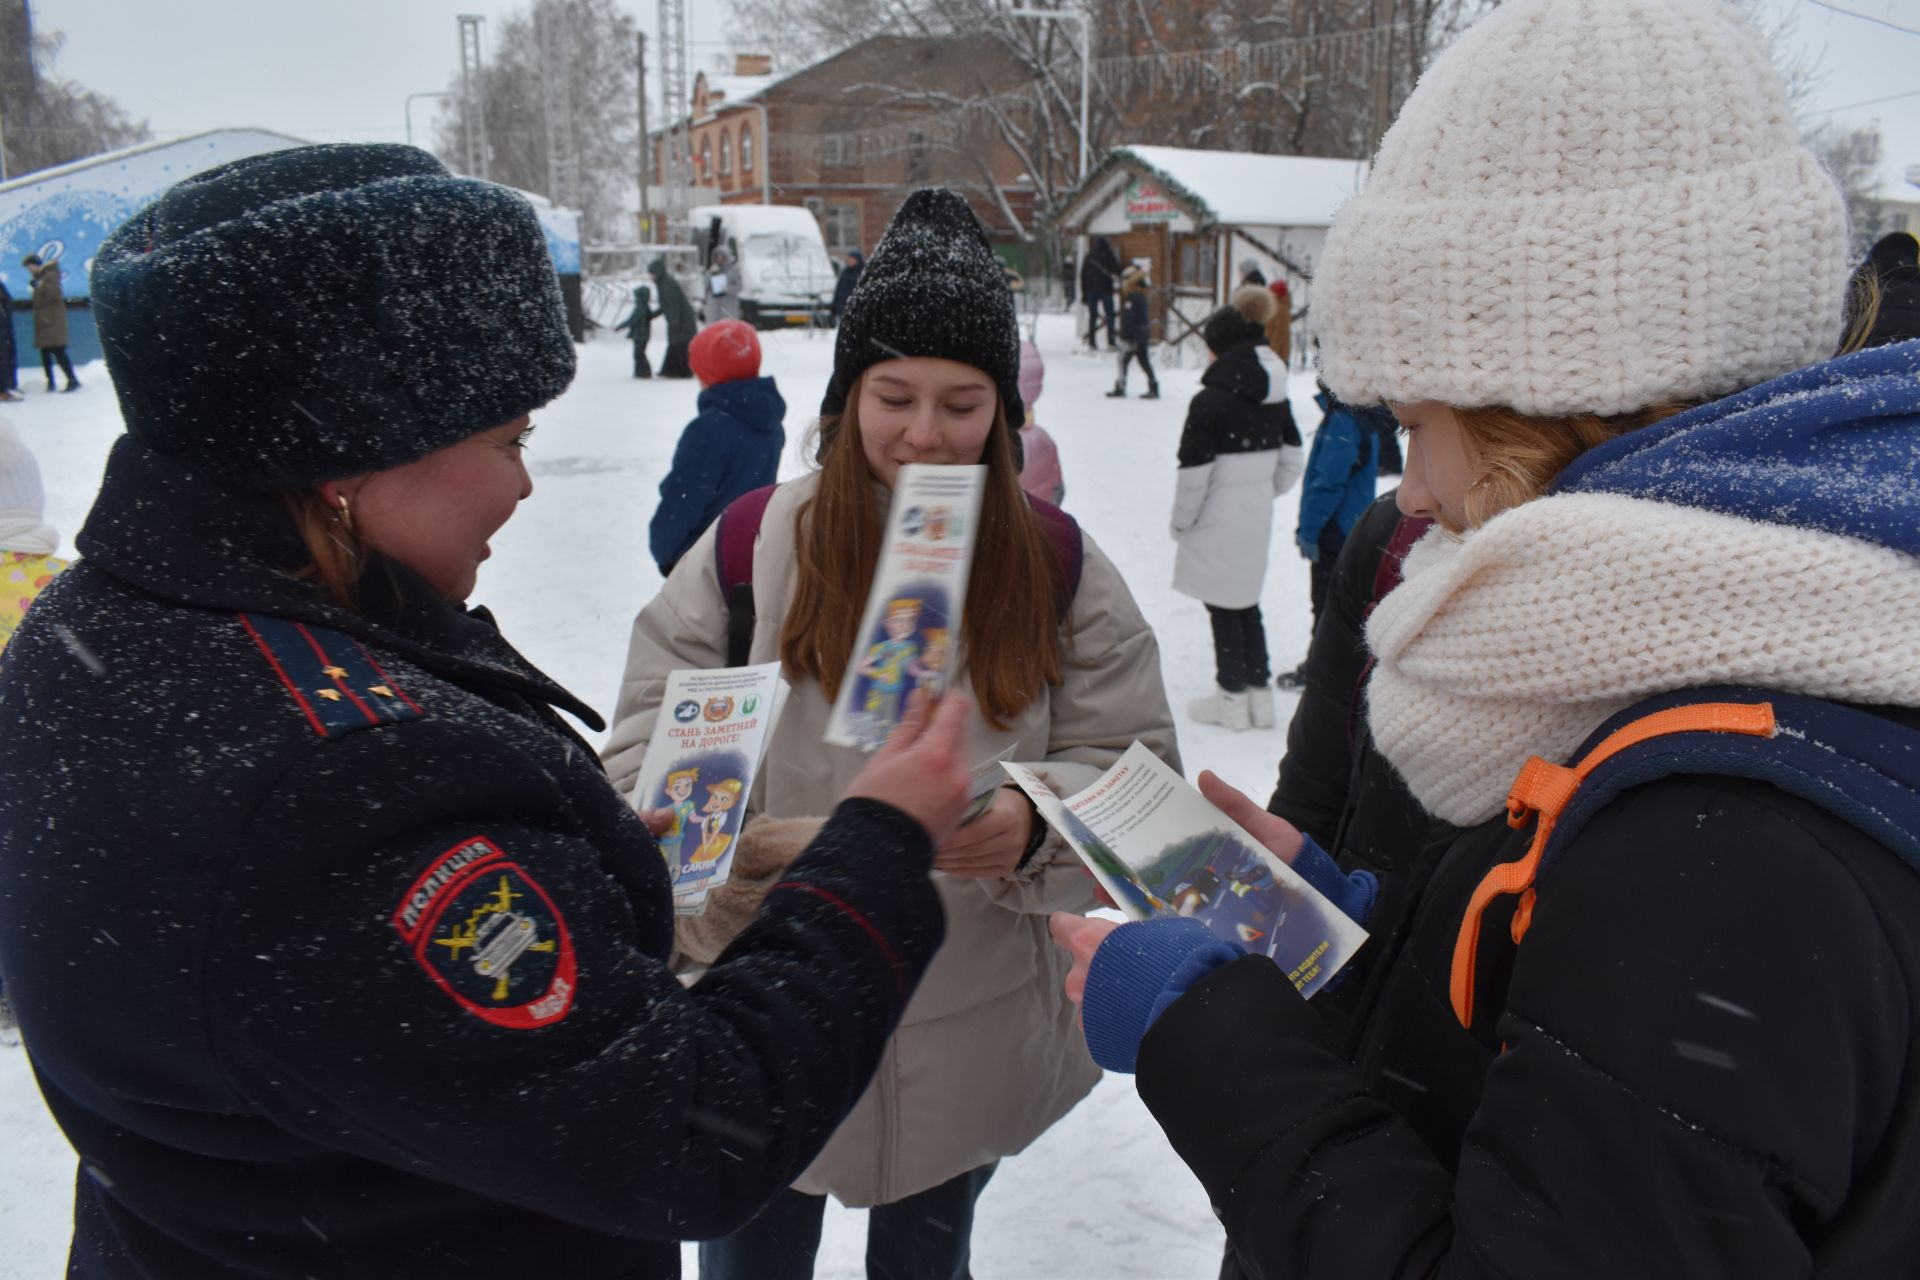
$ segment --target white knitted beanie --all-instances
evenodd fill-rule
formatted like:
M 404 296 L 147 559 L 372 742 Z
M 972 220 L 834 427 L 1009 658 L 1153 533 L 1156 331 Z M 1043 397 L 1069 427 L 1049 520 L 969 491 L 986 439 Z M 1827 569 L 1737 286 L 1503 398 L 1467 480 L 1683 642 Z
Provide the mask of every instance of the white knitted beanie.
M 1458 408 L 1503 405 L 1527 414 L 1621 413 L 1665 401 L 1714 398 L 1828 357 L 1841 330 L 1848 265 L 1844 206 L 1835 184 L 1796 138 L 1780 82 L 1750 25 L 1720 0 L 1509 0 L 1445 51 L 1423 76 L 1383 140 L 1370 182 L 1335 218 L 1315 281 L 1313 307 L 1326 381 L 1345 402 L 1436 401 Z

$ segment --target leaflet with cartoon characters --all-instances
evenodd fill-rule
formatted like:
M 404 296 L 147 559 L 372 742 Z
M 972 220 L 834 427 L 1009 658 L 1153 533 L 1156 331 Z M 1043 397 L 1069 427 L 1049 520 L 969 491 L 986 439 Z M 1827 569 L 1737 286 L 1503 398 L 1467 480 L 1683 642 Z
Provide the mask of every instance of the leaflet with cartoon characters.
M 668 867 L 678 912 L 695 915 L 704 910 L 706 895 L 729 878 L 734 842 L 745 817 L 745 804 L 785 688 L 776 662 L 737 668 L 676 670 L 669 675 L 652 737 L 630 800 L 636 809 L 670 809 L 673 821 L 657 838 Z
M 1356 952 L 1368 934 L 1145 747 L 1136 741 L 1117 763 L 1088 788 L 1063 800 L 1032 771 L 1011 762 L 1002 766 L 1029 795 L 1044 818 L 1072 846 L 1121 910 L 1133 920 L 1172 915 L 1197 918 L 1216 936 L 1273 959 L 1306 997 L 1315 994 Z
M 881 556 L 850 660 L 823 739 L 830 743 L 872 750 L 884 744 L 915 689 L 926 688 L 936 695 L 943 691 L 954 661 L 986 467 L 982 466 L 940 466 L 913 464 L 899 468 Z

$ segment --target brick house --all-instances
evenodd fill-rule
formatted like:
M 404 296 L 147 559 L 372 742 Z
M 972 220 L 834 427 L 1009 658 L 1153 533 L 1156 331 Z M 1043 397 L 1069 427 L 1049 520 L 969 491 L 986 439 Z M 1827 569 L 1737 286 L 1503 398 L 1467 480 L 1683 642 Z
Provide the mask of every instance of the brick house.
M 904 196 L 920 186 L 948 185 L 965 192 L 995 241 L 1014 246 L 1034 230 L 1034 196 L 1017 156 L 980 116 L 948 105 L 1019 87 L 1027 77 L 994 41 L 878 36 L 802 70 L 778 77 L 764 55 L 740 55 L 731 75 L 702 72 L 694 77 L 689 132 L 694 187 L 717 190 L 719 202 L 803 205 L 816 214 L 830 252 L 838 256 L 853 248 L 870 249 Z M 664 182 L 667 134 L 652 134 L 653 181 Z

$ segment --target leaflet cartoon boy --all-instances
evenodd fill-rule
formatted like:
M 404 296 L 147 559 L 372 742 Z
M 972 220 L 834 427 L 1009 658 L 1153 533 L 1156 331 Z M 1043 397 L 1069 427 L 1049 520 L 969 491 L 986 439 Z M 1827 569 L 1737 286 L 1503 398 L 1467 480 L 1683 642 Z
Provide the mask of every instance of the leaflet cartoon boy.
M 656 838 L 671 871 L 678 872 L 683 864 L 682 856 L 685 837 L 692 822 L 696 809 L 692 796 L 699 770 L 690 768 L 670 772 L 666 777 L 665 788 L 672 814 L 671 825 Z
M 914 638 L 921 610 L 921 600 L 902 596 L 889 602 L 883 622 L 888 639 L 871 645 L 857 670 L 870 679 L 863 707 L 873 725 L 890 726 L 899 720 L 911 668 L 921 649 Z

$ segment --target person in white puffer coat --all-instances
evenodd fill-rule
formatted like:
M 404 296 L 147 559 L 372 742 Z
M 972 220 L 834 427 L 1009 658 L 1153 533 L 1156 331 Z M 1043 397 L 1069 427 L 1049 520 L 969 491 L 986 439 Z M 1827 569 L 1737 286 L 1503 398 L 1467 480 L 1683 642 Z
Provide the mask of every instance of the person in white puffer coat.
M 1301 440 L 1287 399 L 1285 373 L 1267 365 L 1264 327 L 1275 305 L 1266 289 L 1243 288 L 1207 321 L 1202 334 L 1214 357 L 1190 406 L 1178 451 L 1179 466 L 1171 528 L 1178 545 L 1173 586 L 1207 605 L 1213 630 L 1217 670 L 1215 690 L 1187 704 L 1193 720 L 1239 730 L 1274 725 L 1271 674 L 1259 601 L 1267 569 L 1274 499 L 1291 489 L 1302 473 Z

